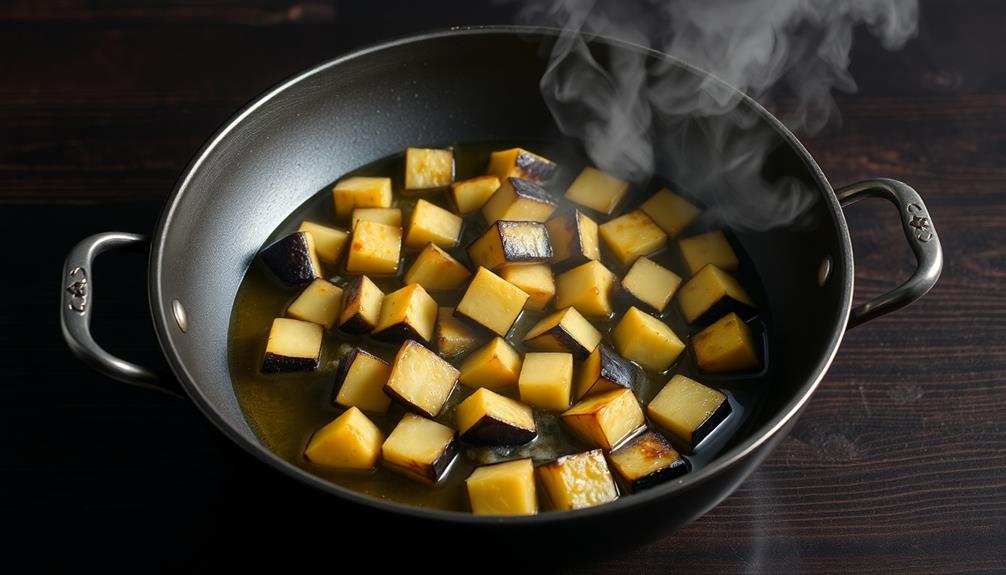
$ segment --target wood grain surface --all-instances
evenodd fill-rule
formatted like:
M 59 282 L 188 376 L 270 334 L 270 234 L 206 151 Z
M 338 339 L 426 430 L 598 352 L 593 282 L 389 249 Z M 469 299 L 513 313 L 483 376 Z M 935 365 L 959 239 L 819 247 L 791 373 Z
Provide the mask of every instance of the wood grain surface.
M 57 565 L 87 572 L 99 567 L 146 571 L 173 564 L 195 573 L 235 554 L 253 559 L 273 542 L 270 532 L 303 528 L 282 524 L 283 510 L 269 509 L 258 466 L 244 464 L 189 404 L 123 387 L 93 373 L 70 356 L 59 335 L 56 282 L 64 253 L 84 235 L 113 229 L 151 231 L 163 201 L 191 157 L 220 124 L 259 92 L 312 64 L 380 39 L 431 28 L 512 21 L 509 5 L 489 2 L 340 2 L 271 0 L 191 2 L 11 1 L 0 4 L 0 235 L 6 247 L 0 332 L 4 371 L 0 381 L 0 564 L 6 573 L 38 572 Z M 901 52 L 889 53 L 860 33 L 851 63 L 861 91 L 838 99 L 844 122 L 805 142 L 836 186 L 879 175 L 912 183 L 925 198 L 943 242 L 946 264 L 940 284 L 919 304 L 852 330 L 795 430 L 739 490 L 698 522 L 628 553 L 551 569 L 571 573 L 821 572 L 1006 573 L 1006 65 L 1006 4 L 992 1 L 923 0 L 921 34 Z M 118 254 L 105 257 L 95 274 L 102 286 L 94 325 L 97 337 L 116 353 L 154 366 L 160 362 L 144 301 L 143 255 Z M 913 262 L 893 210 L 883 202 L 864 202 L 846 210 L 855 241 L 857 300 L 882 293 L 910 275 Z M 238 531 L 237 545 L 221 549 L 215 540 Z M 302 556 L 310 550 L 271 549 L 273 557 Z M 338 557 L 338 540 L 323 554 Z

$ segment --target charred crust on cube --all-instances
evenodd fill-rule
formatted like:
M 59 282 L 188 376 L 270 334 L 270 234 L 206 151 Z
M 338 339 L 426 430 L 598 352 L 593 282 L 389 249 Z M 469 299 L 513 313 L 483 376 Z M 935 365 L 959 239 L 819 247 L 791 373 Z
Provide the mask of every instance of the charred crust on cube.
M 498 220 L 495 224 L 501 241 L 504 258 L 509 262 L 535 263 L 548 261 L 553 255 L 553 251 L 546 227 L 542 223 L 534 222 Z M 535 245 L 531 246 L 529 242 L 516 241 L 516 236 L 527 238 L 533 234 L 537 234 Z M 507 233 L 511 229 L 514 233 Z
M 523 428 L 506 421 L 484 414 L 480 419 L 461 435 L 461 439 L 467 443 L 479 446 L 514 446 L 526 444 L 537 437 L 537 431 Z
M 514 190 L 514 194 L 518 197 L 530 199 L 534 201 L 547 204 L 553 206 L 558 206 L 558 201 L 554 198 L 541 186 L 531 181 L 519 178 L 509 177 L 508 181 Z
M 402 321 L 372 334 L 371 337 L 376 340 L 391 343 L 403 343 L 408 340 L 413 340 L 425 346 L 429 344 L 427 340 L 421 336 L 415 328 L 406 321 Z
M 557 345 L 571 354 L 574 360 L 583 360 L 594 350 L 589 350 L 568 331 L 561 322 L 527 342 L 533 346 L 534 341 L 548 338 L 552 339 Z
M 306 232 L 299 231 L 290 234 L 274 242 L 262 250 L 259 255 L 260 259 L 276 278 L 285 284 L 293 286 L 309 283 L 318 276 L 320 270 L 315 269 L 310 246 Z
M 552 178 L 558 170 L 558 165 L 554 162 L 523 150 L 517 153 L 515 160 L 515 166 L 523 178 L 531 181 L 544 182 Z
M 267 351 L 264 355 L 260 371 L 263 373 L 274 373 L 303 372 L 316 370 L 319 365 L 319 358 L 309 358 L 291 357 L 275 354 Z
M 680 457 L 670 465 L 657 470 L 645 476 L 638 478 L 630 483 L 630 487 L 633 492 L 637 492 L 652 488 L 660 484 L 684 475 L 688 472 L 688 464 L 684 459 Z
M 405 408 L 406 409 L 411 412 L 428 418 L 434 418 L 438 415 L 439 411 L 436 413 L 432 413 L 416 405 L 400 394 L 393 388 L 385 384 L 382 388 L 383 392 Z
M 733 411 L 728 399 L 724 397 L 722 402 L 706 420 L 693 431 L 691 446 L 694 449 L 728 417 Z
M 632 363 L 618 355 L 617 352 L 606 344 L 602 343 L 599 345 L 600 363 L 599 361 L 600 378 L 605 380 L 619 387 L 628 389 L 632 389 L 634 385 L 635 373 Z

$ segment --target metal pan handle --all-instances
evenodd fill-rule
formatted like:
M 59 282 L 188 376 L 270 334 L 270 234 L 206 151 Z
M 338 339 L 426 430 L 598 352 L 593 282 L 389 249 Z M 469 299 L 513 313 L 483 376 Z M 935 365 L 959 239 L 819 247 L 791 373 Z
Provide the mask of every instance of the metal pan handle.
M 918 300 L 934 286 L 940 276 L 943 264 L 943 256 L 940 241 L 927 209 L 919 194 L 908 185 L 892 179 L 878 178 L 855 183 L 837 190 L 836 194 L 841 205 L 845 207 L 865 198 L 883 198 L 894 204 L 899 211 L 904 232 L 917 261 L 917 268 L 909 279 L 891 291 L 852 309 L 848 323 L 849 328 L 897 310 Z

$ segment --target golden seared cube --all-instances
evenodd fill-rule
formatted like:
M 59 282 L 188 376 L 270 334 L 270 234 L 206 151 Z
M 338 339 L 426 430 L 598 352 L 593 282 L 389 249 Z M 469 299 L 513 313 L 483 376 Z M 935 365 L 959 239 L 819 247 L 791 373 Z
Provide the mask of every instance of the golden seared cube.
M 381 446 L 381 453 L 384 463 L 394 470 L 402 472 L 411 477 L 434 483 L 440 480 L 446 472 L 457 455 L 458 451 L 455 431 L 447 426 L 414 414 L 406 413 Z
M 515 264 L 504 266 L 500 271 L 500 277 L 527 293 L 529 298 L 525 305 L 527 309 L 538 311 L 544 310 L 555 296 L 555 286 L 551 268 L 548 264 Z
M 354 208 L 371 207 L 390 207 L 392 202 L 392 186 L 391 179 L 386 177 L 351 177 L 338 182 L 332 189 L 336 217 L 345 218 L 350 216 Z
M 286 314 L 292 318 L 319 324 L 329 330 L 338 319 L 342 308 L 343 289 L 324 279 L 317 278 L 303 290 L 299 296 L 288 306 Z
M 729 313 L 692 337 L 692 345 L 698 367 L 704 372 L 715 373 L 754 370 L 759 367 L 759 355 L 749 327 L 736 313 Z
M 631 493 L 651 488 L 687 473 L 689 465 L 661 434 L 649 431 L 630 440 L 624 445 L 609 454 L 609 459 L 611 466 Z
M 691 274 L 695 274 L 708 264 L 713 264 L 726 272 L 735 272 L 739 266 L 739 261 L 725 234 L 720 229 L 710 232 L 682 239 L 678 243 L 681 254 Z
M 451 184 L 450 197 L 457 212 L 461 214 L 467 214 L 475 212 L 482 208 L 500 186 L 500 179 L 493 175 L 484 175 Z
M 459 289 L 472 274 L 467 267 L 441 248 L 430 242 L 422 249 L 404 275 L 403 280 L 407 283 L 416 283 L 431 291 L 442 291 Z
M 564 352 L 569 353 L 576 359 L 586 358 L 598 345 L 602 337 L 599 331 L 573 307 L 567 307 L 542 318 L 524 337 L 523 342 L 530 348 L 542 351 Z
M 456 409 L 456 417 L 460 438 L 470 444 L 484 446 L 508 446 L 523 445 L 536 437 L 537 433 L 533 410 L 528 406 L 514 400 L 498 394 L 486 388 L 480 388 L 458 405 Z
M 552 352 L 532 352 L 525 355 L 518 383 L 521 401 L 544 410 L 561 411 L 569 407 L 573 375 L 573 359 L 571 354 Z
M 485 204 L 481 210 L 487 223 L 491 225 L 499 220 L 518 221 L 532 221 L 543 222 L 547 220 L 556 209 L 558 202 L 543 188 L 537 184 L 526 180 L 511 177 L 502 180 L 500 187 Z
M 544 494 L 544 499 L 548 501 L 551 508 L 558 510 L 569 510 L 587 508 L 614 501 L 618 496 L 617 490 L 602 451 L 597 449 L 587 452 L 561 457 L 536 469 Z
M 496 336 L 487 344 L 469 356 L 462 364 L 460 368 L 460 383 L 468 387 L 477 388 L 482 387 L 497 391 L 516 385 L 520 374 L 522 363 L 522 356 L 502 338 Z
M 455 316 L 463 318 L 482 326 L 499 335 L 505 337 L 520 313 L 529 297 L 525 292 L 483 267 L 479 267 L 461 300 L 455 309 Z
M 323 327 L 315 323 L 293 319 L 278 318 L 273 321 L 269 334 L 261 368 L 261 373 L 271 373 L 312 371 L 318 368 L 323 337 Z
M 581 400 L 563 413 L 561 417 L 564 423 L 574 431 L 581 438 L 592 445 L 609 451 L 645 425 L 645 416 L 632 390 L 628 389 L 620 389 L 588 397 Z
M 435 189 L 445 187 L 451 184 L 454 178 L 454 160 L 453 151 L 449 149 L 432 149 L 411 147 L 406 149 L 405 158 L 405 165 L 404 188 L 409 191 Z
M 661 320 L 649 315 L 635 307 L 631 307 L 623 316 L 612 333 L 616 349 L 620 355 L 651 371 L 661 372 L 667 369 L 679 356 L 686 346 L 671 329 Z
M 566 199 L 604 214 L 611 214 L 628 191 L 629 183 L 589 166 L 584 168 L 574 181 L 570 185 L 565 194 Z
M 472 514 L 480 515 L 535 515 L 538 510 L 533 461 L 529 458 L 477 467 L 465 482 Z
M 351 223 L 351 229 L 355 226 L 358 221 L 362 220 L 376 222 L 396 227 L 402 227 L 403 220 L 402 215 L 402 210 L 399 208 L 356 208 L 352 210 Z
M 355 334 L 369 333 L 376 325 L 380 317 L 384 294 L 376 284 L 366 276 L 358 276 L 349 282 L 343 294 L 343 306 L 339 319 L 339 328 L 346 333 Z
M 434 329 L 434 340 L 437 350 L 441 356 L 450 358 L 462 355 L 476 348 L 486 339 L 483 332 L 455 317 L 453 307 L 439 307 L 437 323 Z
M 685 318 L 689 323 L 721 316 L 728 312 L 747 309 L 754 305 L 749 295 L 735 278 L 713 264 L 707 264 L 694 275 L 682 286 L 678 296 L 678 304 Z
M 700 215 L 701 211 L 691 203 L 668 189 L 663 187 L 640 206 L 640 210 L 650 217 L 670 238 L 676 237 Z
M 307 221 L 303 221 L 299 227 L 298 231 L 310 233 L 314 241 L 315 249 L 317 255 L 320 260 L 327 263 L 337 263 L 341 257 L 344 250 L 349 241 L 350 235 L 344 231 Z
M 440 247 L 448 248 L 456 245 L 460 237 L 462 225 L 462 219 L 458 216 L 421 198 L 416 203 L 409 217 L 408 228 L 405 238 L 405 246 L 419 249 L 428 243 L 432 243 Z
M 556 308 L 562 308 L 572 306 L 585 316 L 604 317 L 610 316 L 613 311 L 612 304 L 612 295 L 617 282 L 617 277 L 600 262 L 594 259 L 561 274 L 556 277 Z
M 622 265 L 631 265 L 638 257 L 651 254 L 664 248 L 667 243 L 667 236 L 643 211 L 637 210 L 611 220 L 599 226 L 600 237 Z
M 313 434 L 303 455 L 311 462 L 328 467 L 347 469 L 369 470 L 375 467 L 379 457 L 384 436 L 380 429 L 357 408 L 352 407 Z
M 638 302 L 642 304 L 652 311 L 659 314 L 664 311 L 680 285 L 682 280 L 677 274 L 645 257 L 640 257 L 633 264 L 621 282 L 622 288 Z
M 546 223 L 553 250 L 552 263 L 577 265 L 587 260 L 600 260 L 600 248 L 598 232 L 598 224 L 578 209 L 549 219 Z
M 552 249 L 547 230 L 541 222 L 499 220 L 491 225 L 487 231 L 467 248 L 468 255 L 474 265 L 484 267 L 491 270 L 495 270 L 507 264 L 546 262 L 552 257 Z
M 512 177 L 518 178 L 537 183 L 542 183 L 550 179 L 558 169 L 557 164 L 541 156 L 520 148 L 512 148 L 491 153 L 487 173 L 495 176 L 502 181 Z
M 363 410 L 379 413 L 386 412 L 392 399 L 383 392 L 383 387 L 390 377 L 391 367 L 387 362 L 358 347 L 353 349 L 341 359 L 335 378 L 335 388 L 337 392 L 333 400 L 335 404 L 347 407 L 356 407 Z
M 729 402 L 724 394 L 682 375 L 675 375 L 658 393 L 647 407 L 647 412 L 651 419 L 690 448 L 694 448 L 718 426 L 732 412 Z
M 630 389 L 634 388 L 635 371 L 631 363 L 617 354 L 614 350 L 607 345 L 602 343 L 586 358 L 580 367 L 576 382 L 575 397 L 579 399 L 591 395 L 624 389 Z
M 401 403 L 408 409 L 433 418 L 439 414 L 454 388 L 459 376 L 458 370 L 442 359 L 436 354 L 415 341 L 409 340 L 401 346 L 392 364 L 391 373 L 384 387 L 384 392 Z
M 374 328 L 372 336 L 376 339 L 396 343 L 400 343 L 411 339 L 427 344 L 431 341 L 436 320 L 438 307 L 435 301 L 420 284 L 410 284 L 385 296 L 382 302 L 381 311 L 377 324 Z
M 303 285 L 309 283 L 322 275 L 321 265 L 317 255 L 313 235 L 306 232 L 294 232 L 274 242 L 262 250 L 259 254 L 260 259 L 276 278 L 286 285 Z
M 354 226 L 346 267 L 348 273 L 395 274 L 398 270 L 402 241 L 402 228 L 390 226 L 376 222 L 361 220 Z

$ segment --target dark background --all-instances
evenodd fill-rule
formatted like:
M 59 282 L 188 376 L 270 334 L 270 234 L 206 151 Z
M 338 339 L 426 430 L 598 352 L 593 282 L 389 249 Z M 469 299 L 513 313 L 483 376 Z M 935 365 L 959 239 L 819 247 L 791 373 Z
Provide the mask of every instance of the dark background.
M 0 329 L 0 572 L 34 572 L 55 566 L 87 572 L 100 566 L 142 571 L 171 566 L 191 571 L 221 563 L 316 558 L 338 571 L 340 556 L 351 554 L 337 508 L 298 509 L 289 485 L 234 452 L 187 402 L 130 388 L 92 373 L 69 354 L 59 334 L 57 304 L 61 259 L 77 240 L 108 229 L 148 233 L 177 177 L 203 142 L 243 104 L 287 76 L 356 47 L 423 29 L 513 20 L 509 6 L 482 2 L 292 2 L 273 0 L 195 2 L 55 1 L 0 1 L 0 235 L 4 245 Z M 904 179 L 924 195 L 944 244 L 946 264 L 942 281 L 920 304 L 850 332 L 832 368 L 793 433 L 734 495 L 693 525 L 629 552 L 554 566 L 558 572 L 1006 572 L 1006 296 L 1006 200 L 1006 4 L 994 1 L 925 0 L 919 37 L 900 52 L 889 53 L 860 33 L 851 58 L 860 93 L 839 98 L 844 122 L 805 142 L 836 186 L 875 175 Z M 144 300 L 144 254 L 104 256 L 95 273 L 100 285 L 94 331 L 110 351 L 163 369 Z M 856 250 L 858 300 L 881 293 L 909 275 L 913 262 L 891 207 L 868 201 L 847 210 Z M 448 544 L 415 561 L 416 566 L 451 566 Z M 394 555 L 394 538 L 377 529 L 372 537 Z M 486 570 L 489 562 L 464 565 L 465 570 Z

